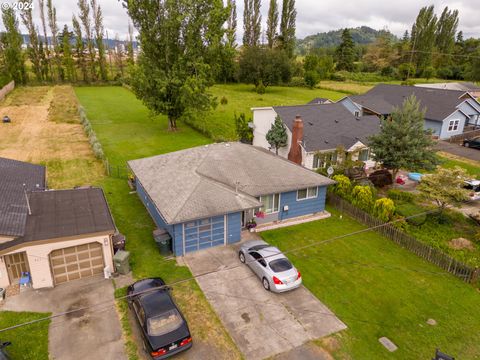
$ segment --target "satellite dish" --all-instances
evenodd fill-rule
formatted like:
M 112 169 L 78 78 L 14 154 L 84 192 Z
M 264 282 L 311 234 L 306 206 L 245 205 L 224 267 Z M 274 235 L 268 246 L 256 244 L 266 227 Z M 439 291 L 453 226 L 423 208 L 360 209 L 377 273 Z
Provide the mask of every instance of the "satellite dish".
M 334 171 L 334 168 L 331 166 L 329 166 L 327 170 L 327 174 L 330 176 L 333 175 Z

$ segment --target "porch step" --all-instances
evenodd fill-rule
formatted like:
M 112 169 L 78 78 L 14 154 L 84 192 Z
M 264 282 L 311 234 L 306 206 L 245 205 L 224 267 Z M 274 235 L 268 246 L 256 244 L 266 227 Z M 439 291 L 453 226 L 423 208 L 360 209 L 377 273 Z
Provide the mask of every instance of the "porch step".
M 293 219 L 282 220 L 264 224 L 257 225 L 254 232 L 260 232 L 280 228 L 300 224 L 323 219 L 330 217 L 332 215 L 327 211 L 323 211 L 317 213 L 300 217 L 297 217 Z

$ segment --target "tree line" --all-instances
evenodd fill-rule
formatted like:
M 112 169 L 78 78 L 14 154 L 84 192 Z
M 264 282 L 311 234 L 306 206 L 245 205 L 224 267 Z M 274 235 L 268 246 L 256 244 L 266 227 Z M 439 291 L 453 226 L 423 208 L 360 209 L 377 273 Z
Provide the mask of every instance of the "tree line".
M 52 0 L 38 0 L 39 14 L 39 19 L 35 19 L 32 12 L 33 6 L 25 6 L 17 13 L 12 7 L 2 8 L 2 19 L 6 30 L 0 35 L 0 71 L 2 75 L 3 82 L 13 80 L 18 84 L 26 84 L 30 82 L 43 83 L 76 82 L 80 81 L 88 83 L 92 82 L 113 80 L 124 76 L 125 69 L 134 63 L 133 38 L 133 28 L 129 25 L 129 36 L 125 49 L 119 46 L 112 49 L 106 47 L 102 9 L 96 0 L 78 0 L 77 4 L 78 8 L 77 13 L 72 15 L 72 22 L 70 28 L 66 23 L 62 29 L 58 28 L 56 9 Z M 23 37 L 19 28 L 21 22 L 26 28 L 28 35 L 28 44 L 25 51 L 23 47 Z M 117 34 L 114 43 L 119 44 L 119 39 Z M 33 0 L 25 0 L 28 4 L 33 5 Z

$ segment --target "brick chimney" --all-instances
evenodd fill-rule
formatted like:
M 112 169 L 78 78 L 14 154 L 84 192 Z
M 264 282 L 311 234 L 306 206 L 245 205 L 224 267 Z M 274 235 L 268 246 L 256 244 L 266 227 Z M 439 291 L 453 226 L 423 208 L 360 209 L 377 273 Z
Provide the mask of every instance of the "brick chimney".
M 303 140 L 303 129 L 304 125 L 300 115 L 297 115 L 294 121 L 292 132 L 292 141 L 289 153 L 288 154 L 288 159 L 291 161 L 296 163 L 300 165 L 302 164 L 302 150 L 300 145 Z

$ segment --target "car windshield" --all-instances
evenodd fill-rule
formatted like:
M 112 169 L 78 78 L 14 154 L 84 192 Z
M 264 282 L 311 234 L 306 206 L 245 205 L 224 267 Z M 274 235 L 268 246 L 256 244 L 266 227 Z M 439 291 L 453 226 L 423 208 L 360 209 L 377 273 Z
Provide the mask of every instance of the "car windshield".
M 147 319 L 147 331 L 150 336 L 160 336 L 179 328 L 183 321 L 180 315 L 176 309 L 171 310 L 166 312 L 158 316 L 151 318 Z
M 272 270 L 277 273 L 280 272 L 286 271 L 292 269 L 293 266 L 292 265 L 289 261 L 288 259 L 284 258 L 280 259 L 277 259 L 270 262 L 269 265 Z

